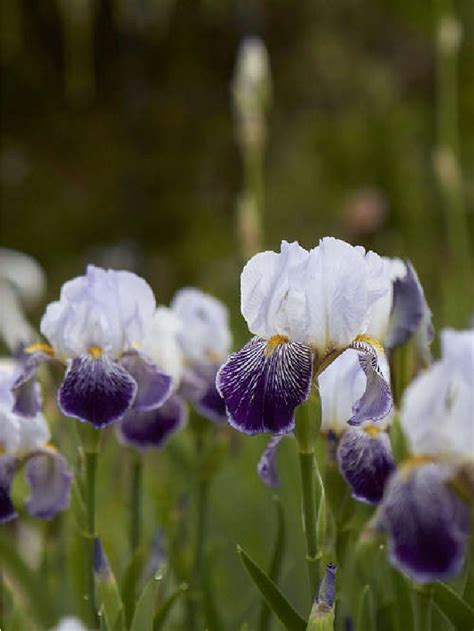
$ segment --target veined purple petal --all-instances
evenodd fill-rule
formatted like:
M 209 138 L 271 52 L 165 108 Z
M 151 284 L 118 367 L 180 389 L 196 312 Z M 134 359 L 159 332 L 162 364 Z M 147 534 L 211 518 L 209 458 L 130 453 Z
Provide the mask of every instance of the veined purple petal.
M 392 397 L 390 385 L 384 376 L 378 364 L 377 352 L 369 343 L 360 341 L 354 341 L 350 347 L 359 352 L 359 363 L 365 374 L 367 379 L 366 388 L 364 394 L 354 405 L 352 409 L 353 415 L 348 421 L 349 425 L 359 426 L 364 420 L 376 421 L 385 417 L 390 411 L 392 407 Z
M 8 521 L 17 517 L 17 513 L 10 498 L 10 491 L 14 475 L 18 465 L 18 460 L 13 456 L 5 454 L 0 456 L 0 523 Z
M 26 464 L 25 477 L 30 487 L 30 494 L 24 505 L 31 515 L 44 519 L 51 519 L 56 513 L 66 509 L 69 504 L 70 487 L 72 476 L 65 458 L 56 451 L 48 449 L 40 452 L 36 452 L 29 457 Z
M 68 369 L 58 394 L 58 401 L 60 409 L 65 415 L 75 417 L 82 421 L 89 421 L 98 429 L 122 417 L 132 404 L 137 390 L 137 384 L 126 369 L 104 355 L 96 359 L 87 354 L 74 359 Z
M 395 468 L 395 464 L 388 435 L 374 426 L 367 426 L 350 428 L 344 432 L 339 443 L 337 454 L 339 468 L 344 478 L 351 488 L 353 497 L 358 500 L 372 505 L 381 501 L 386 483 Z
M 141 412 L 133 408 L 127 412 L 120 422 L 117 429 L 121 441 L 140 450 L 153 449 L 161 448 L 167 440 L 174 433 L 185 424 L 187 417 L 187 412 L 185 403 L 181 398 L 175 395 L 171 397 L 159 408 L 145 412 Z
M 397 278 L 393 283 L 393 298 L 388 331 L 385 340 L 385 348 L 394 348 L 407 342 L 415 333 L 423 322 L 426 329 L 425 337 L 428 344 L 434 335 L 431 323 L 431 312 L 428 306 L 420 283 L 416 273 L 410 261 L 405 261 L 406 275 L 401 278 Z
M 308 347 L 300 343 L 286 341 L 269 346 L 271 342 L 255 337 L 239 351 L 231 355 L 218 372 L 216 380 L 217 389 L 225 401 L 230 423 L 235 429 L 249 435 L 268 432 L 277 435 L 288 433 L 294 428 L 294 409 L 308 397 L 310 392 L 312 372 L 312 352 Z
M 162 405 L 171 394 L 173 386 L 173 381 L 171 376 L 161 370 L 159 367 L 137 352 L 128 352 L 121 358 L 120 363 L 130 374 L 136 382 L 138 387 L 137 393 L 133 403 L 134 408 L 141 411 L 147 411 L 153 409 Z
M 276 488 L 280 485 L 280 481 L 276 465 L 276 455 L 278 446 L 284 436 L 280 435 L 281 436 L 273 436 L 269 441 L 258 463 L 257 468 L 258 474 L 264 483 L 272 488 Z
M 411 471 L 403 467 L 388 482 L 382 505 L 382 519 L 390 539 L 390 559 L 395 566 L 416 581 L 422 583 L 453 578 L 461 571 L 469 530 L 469 508 L 446 484 L 446 476 L 441 466 L 434 463 L 415 466 Z

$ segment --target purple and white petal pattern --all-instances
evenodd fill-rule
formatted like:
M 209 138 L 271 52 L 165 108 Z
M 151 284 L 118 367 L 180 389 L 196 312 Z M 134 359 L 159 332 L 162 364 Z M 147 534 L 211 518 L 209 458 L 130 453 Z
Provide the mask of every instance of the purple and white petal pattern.
M 18 460 L 13 456 L 5 454 L 0 456 L 0 523 L 8 521 L 17 517 L 17 513 L 10 498 L 10 492 L 12 481 L 18 465 Z
M 156 408 L 163 404 L 170 395 L 172 391 L 173 385 L 172 377 L 163 371 L 155 364 L 150 361 L 142 355 L 136 352 L 128 352 L 121 358 L 120 363 L 133 378 L 136 382 L 138 387 L 136 396 L 133 403 L 134 408 L 140 411 L 147 411 Z
M 357 500 L 371 504 L 375 504 L 381 501 L 387 480 L 395 469 L 395 463 L 388 435 L 371 424 L 367 426 L 351 428 L 345 431 L 341 438 L 338 448 L 337 457 L 340 471 L 346 481 L 352 489 L 352 496 Z
M 183 374 L 182 388 L 179 393 L 192 403 L 198 413 L 202 416 L 216 423 L 223 424 L 227 419 L 227 414 L 224 400 L 218 391 L 216 385 L 216 376 L 221 364 L 213 362 L 204 363 L 200 362 L 195 364 Z
M 236 429 L 248 435 L 268 432 L 276 435 L 285 434 L 294 429 L 294 408 L 308 398 L 310 392 L 312 372 L 312 351 L 306 346 L 296 342 L 265 340 L 255 337 L 239 351 L 232 354 L 218 372 L 216 380 L 217 389 L 225 401 L 230 424 Z
M 268 443 L 258 463 L 257 468 L 258 475 L 265 484 L 273 488 L 280 486 L 280 481 L 276 465 L 277 448 L 284 436 L 280 435 L 281 436 L 273 436 Z
M 431 341 L 434 333 L 431 324 L 431 312 L 428 306 L 420 283 L 415 270 L 409 261 L 405 261 L 406 275 L 402 277 L 397 277 L 393 282 L 393 298 L 388 330 L 384 341 L 385 347 L 390 349 L 404 344 L 414 335 L 423 323 L 425 328 L 425 337 L 428 345 Z
M 469 509 L 449 487 L 446 482 L 446 474 L 441 465 L 430 463 L 417 466 L 412 470 L 401 469 L 388 483 L 382 505 L 382 519 L 390 540 L 390 559 L 395 566 L 416 581 L 422 583 L 453 578 L 460 572 L 465 554 L 469 530 Z
M 170 437 L 187 422 L 187 410 L 184 402 L 179 396 L 172 396 L 159 408 L 145 412 L 141 412 L 133 408 L 124 416 L 117 427 L 118 437 L 121 442 L 141 450 L 161 448 Z
M 359 363 L 366 376 L 367 381 L 365 391 L 361 398 L 354 404 L 351 417 L 348 421 L 349 425 L 358 426 L 365 420 L 377 421 L 385 417 L 390 411 L 392 407 L 392 395 L 389 381 L 386 379 L 379 365 L 376 349 L 367 342 L 355 340 L 349 347 L 359 352 Z
M 58 401 L 60 409 L 65 415 L 75 417 L 82 421 L 89 421 L 98 429 L 122 417 L 132 404 L 136 395 L 137 385 L 127 370 L 104 355 L 96 359 L 86 354 L 74 359 L 68 368 L 65 377 L 58 394 Z
M 13 412 L 22 416 L 31 417 L 35 416 L 40 410 L 42 405 L 42 401 L 40 387 L 35 378 L 38 367 L 44 362 L 53 360 L 52 355 L 44 350 L 37 350 L 30 353 L 22 349 L 18 355 L 18 367 L 19 371 L 12 386 L 12 390 L 15 400 Z
M 63 456 L 51 449 L 47 449 L 32 454 L 26 462 L 25 477 L 30 487 L 30 494 L 25 503 L 26 510 L 32 515 L 44 519 L 51 519 L 56 513 L 66 509 L 69 504 L 70 488 L 72 476 L 67 463 Z

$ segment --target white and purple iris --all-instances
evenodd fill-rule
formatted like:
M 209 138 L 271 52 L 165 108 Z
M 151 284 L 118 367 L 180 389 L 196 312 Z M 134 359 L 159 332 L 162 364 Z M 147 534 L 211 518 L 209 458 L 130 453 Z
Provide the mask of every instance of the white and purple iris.
M 60 300 L 49 304 L 41 322 L 41 331 L 51 345 L 34 345 L 26 349 L 29 358 L 25 363 L 24 373 L 17 386 L 29 381 L 39 361 L 53 358 L 66 364 L 67 368 L 64 380 L 58 392 L 59 407 L 64 414 L 93 424 L 98 429 L 120 419 L 132 406 L 141 411 L 151 410 L 162 404 L 171 395 L 173 379 L 150 360 L 143 343 L 152 325 L 156 304 L 153 292 L 144 280 L 130 272 L 107 270 L 89 265 L 86 274 L 65 283 L 61 291 Z
M 50 519 L 58 512 L 68 507 L 70 486 L 72 476 L 65 459 L 49 444 L 50 434 L 47 423 L 40 412 L 28 417 L 23 416 L 13 411 L 15 400 L 11 390 L 18 371 L 17 365 L 11 361 L 3 361 L 0 367 L 0 522 L 8 521 L 17 517 L 17 513 L 11 497 L 11 487 L 15 476 L 24 466 L 25 478 L 30 489 L 30 494 L 25 503 L 25 508 L 31 515 L 44 519 Z
M 154 314 L 152 326 L 143 344 L 154 363 L 173 378 L 172 394 L 163 404 L 151 410 L 139 410 L 133 405 L 121 420 L 118 426 L 119 437 L 121 441 L 140 450 L 161 448 L 168 438 L 186 423 L 188 414 L 186 402 L 191 403 L 200 415 L 220 424 L 226 420 L 225 404 L 216 390 L 215 376 L 223 360 L 228 354 L 231 341 L 227 309 L 215 298 L 195 288 L 186 288 L 177 292 L 169 308 L 160 306 Z
M 452 578 L 458 574 L 463 562 L 469 530 L 469 508 L 453 489 L 450 483 L 462 468 L 472 474 L 474 466 L 474 331 L 462 331 L 444 330 L 442 334 L 442 358 L 415 379 L 407 389 L 402 400 L 400 420 L 412 455 L 389 480 L 380 509 L 380 523 L 389 534 L 391 562 L 419 583 Z
M 376 254 L 333 238 L 325 238 L 310 252 L 295 243 L 282 242 L 280 253 L 264 252 L 256 255 L 246 264 L 241 277 L 241 311 L 255 337 L 239 351 L 231 355 L 217 374 L 217 388 L 224 399 L 231 425 L 245 434 L 270 433 L 277 435 L 286 434 L 294 429 L 294 409 L 309 396 L 313 373 L 319 374 L 330 362 L 347 349 L 357 351 L 359 363 L 365 375 L 366 387 L 361 397 L 354 403 L 348 423 L 357 426 L 367 419 L 375 421 L 387 416 L 392 404 L 390 386 L 379 367 L 378 356 L 383 351 L 379 343 L 367 334 L 370 310 L 375 302 L 387 294 L 389 289 L 382 259 Z
M 318 378 L 322 407 L 322 431 L 338 443 L 337 460 L 341 473 L 351 488 L 354 499 L 369 503 L 377 503 L 381 501 L 386 483 L 395 468 L 395 464 L 387 431 L 393 416 L 393 409 L 380 421 L 376 423 L 367 418 L 359 427 L 350 427 L 348 423 L 355 403 L 360 399 L 365 387 L 365 375 L 353 353 L 345 352 L 334 361 Z M 416 337 L 418 352 L 421 358 L 429 354 L 428 346 L 432 338 L 431 314 L 415 271 L 411 264 L 397 259 L 383 258 L 384 271 L 389 288 L 388 292 L 373 304 L 370 310 L 367 331 L 369 335 L 379 340 L 388 353 Z M 384 354 L 379 354 L 378 359 L 380 369 L 386 380 L 390 382 L 390 369 Z

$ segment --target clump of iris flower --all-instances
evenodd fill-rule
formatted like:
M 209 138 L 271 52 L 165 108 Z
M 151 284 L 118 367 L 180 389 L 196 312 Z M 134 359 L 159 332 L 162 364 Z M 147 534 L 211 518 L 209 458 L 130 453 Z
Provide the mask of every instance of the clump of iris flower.
M 50 519 L 58 512 L 67 508 L 69 501 L 70 485 L 72 476 L 65 459 L 50 443 L 50 432 L 44 416 L 39 412 L 29 418 L 13 412 L 15 402 L 11 387 L 16 377 L 17 365 L 10 360 L 1 362 L 0 369 L 0 522 L 8 521 L 17 517 L 17 513 L 11 498 L 11 487 L 15 475 L 24 467 L 26 480 L 30 489 L 30 494 L 25 503 L 25 508 L 31 515 L 44 519 Z
M 64 414 L 93 424 L 97 429 L 121 418 L 131 406 L 144 411 L 152 409 L 161 404 L 171 395 L 172 377 L 158 368 L 149 357 L 143 343 L 152 325 L 156 304 L 152 291 L 144 280 L 130 272 L 107 270 L 88 265 L 86 274 L 64 283 L 59 301 L 51 303 L 41 321 L 41 331 L 51 345 L 35 344 L 25 349 L 27 357 L 23 373 L 15 386 L 20 387 L 31 378 L 36 367 L 41 361 L 55 359 L 66 365 L 66 374 L 58 393 L 58 404 Z
M 366 388 L 359 400 L 355 402 L 348 422 L 356 426 L 368 419 L 375 421 L 387 416 L 392 404 L 390 386 L 380 369 L 378 359 L 383 350 L 378 341 L 367 335 L 370 309 L 389 289 L 382 259 L 376 254 L 329 237 L 321 240 L 318 246 L 308 252 L 296 243 L 282 242 L 280 253 L 263 252 L 250 259 L 241 274 L 241 311 L 255 337 L 239 351 L 231 355 L 217 375 L 217 387 L 225 401 L 230 424 L 245 434 L 270 433 L 275 435 L 286 434 L 294 429 L 294 409 L 309 396 L 313 376 L 317 376 L 337 357 L 347 349 L 355 350 L 366 379 Z
M 388 533 L 390 544 L 390 559 L 394 565 L 419 583 L 453 578 L 461 571 L 469 529 L 469 507 L 454 490 L 453 481 L 464 470 L 472 481 L 474 466 L 474 331 L 443 330 L 442 335 L 442 358 L 417 377 L 407 389 L 402 400 L 400 421 L 407 439 L 411 457 L 400 466 L 396 474 L 389 480 L 379 512 L 379 522 Z

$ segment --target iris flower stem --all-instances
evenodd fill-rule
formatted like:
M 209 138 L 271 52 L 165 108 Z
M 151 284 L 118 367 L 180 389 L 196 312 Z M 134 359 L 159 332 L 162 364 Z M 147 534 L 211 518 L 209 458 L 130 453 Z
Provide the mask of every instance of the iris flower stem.
M 203 597 L 202 590 L 205 583 L 203 579 L 204 563 L 203 565 L 204 555 L 208 499 L 209 481 L 205 474 L 204 467 L 205 452 L 206 446 L 205 441 L 208 421 L 194 417 L 191 422 L 191 428 L 193 432 L 196 463 L 196 481 L 194 489 L 195 517 L 194 549 L 193 562 L 191 573 L 191 584 L 192 588 L 188 604 L 187 616 L 188 620 L 188 628 L 192 630 L 201 628 L 199 624 L 203 603 Z
M 429 587 L 425 588 L 418 587 L 414 589 L 415 611 L 415 631 L 431 631 L 432 609 L 432 595 Z
M 143 477 L 143 462 L 141 454 L 133 454 L 132 471 L 130 489 L 130 526 L 129 530 L 130 544 L 132 555 L 140 545 L 141 531 L 142 505 Z
M 97 614 L 95 594 L 94 559 L 94 539 L 96 532 L 95 518 L 96 498 L 96 482 L 97 460 L 98 453 L 94 452 L 85 452 L 86 482 L 86 499 L 87 521 L 87 533 L 86 533 L 88 553 L 88 562 L 86 563 L 87 571 L 87 585 L 88 599 L 90 607 L 90 620 L 93 629 L 97 622 Z
M 301 478 L 301 491 L 304 529 L 306 541 L 306 556 L 310 594 L 312 599 L 319 582 L 319 560 L 317 536 L 317 517 L 315 459 L 315 445 L 319 424 L 318 420 L 320 407 L 318 396 L 317 407 L 318 413 L 314 414 L 312 405 L 308 404 L 302 406 L 297 417 L 295 431 L 298 447 Z
M 85 465 L 85 495 L 86 517 L 86 528 L 84 534 L 86 554 L 86 561 L 85 565 L 86 577 L 85 583 L 87 592 L 87 597 L 89 605 L 89 628 L 98 628 L 98 620 L 95 595 L 94 558 L 94 539 L 96 535 L 96 478 L 101 432 L 88 423 L 80 423 L 78 427 L 78 431 L 81 442 L 84 455 Z

